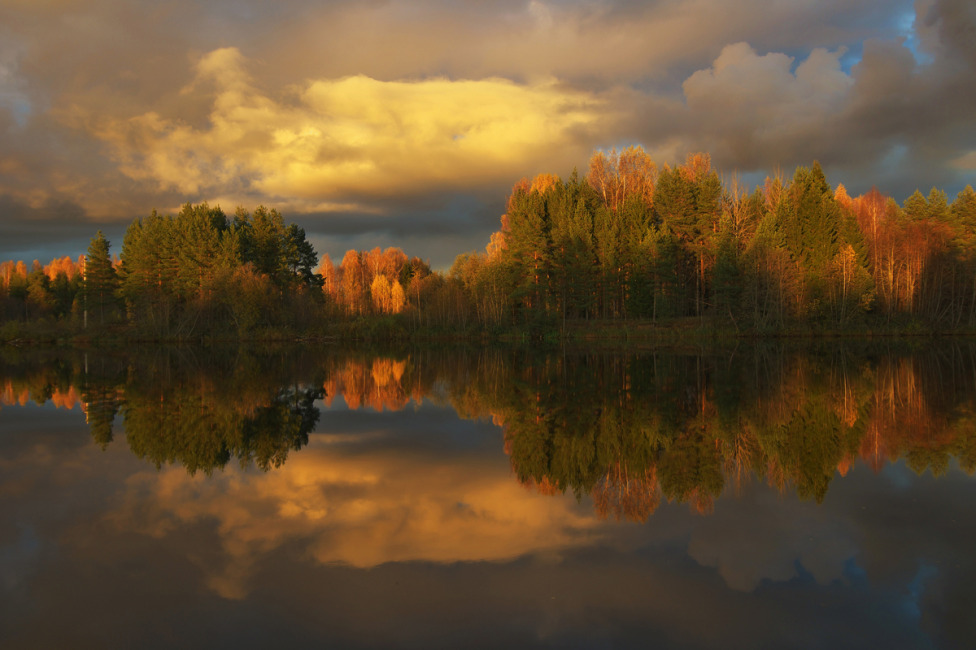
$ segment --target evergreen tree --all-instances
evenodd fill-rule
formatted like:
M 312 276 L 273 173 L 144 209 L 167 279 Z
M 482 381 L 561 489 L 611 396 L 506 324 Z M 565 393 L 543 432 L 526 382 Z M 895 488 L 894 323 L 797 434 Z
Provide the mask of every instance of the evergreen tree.
M 127 230 L 123 240 L 120 271 L 120 292 L 125 301 L 130 320 L 158 334 L 168 334 L 171 317 L 175 309 L 176 298 L 173 286 L 176 278 L 177 262 L 175 235 L 170 219 L 163 217 L 154 210 L 148 217 L 134 221 Z
M 109 254 L 109 243 L 100 229 L 91 241 L 86 258 L 84 276 L 84 287 L 83 294 L 86 313 L 91 314 L 99 325 L 103 325 L 114 318 L 116 306 L 116 293 L 118 289 L 118 279 Z
M 735 240 L 732 234 L 732 225 L 730 219 L 724 219 L 720 233 L 714 271 L 713 288 L 713 300 L 716 314 L 721 318 L 731 318 L 734 322 L 736 313 L 740 307 L 740 297 L 742 290 L 742 276 L 740 272 L 738 261 L 738 252 Z
M 548 308 L 547 299 L 550 294 L 549 287 L 553 254 L 550 217 L 548 209 L 547 195 L 551 188 L 532 189 L 526 180 L 516 184 L 509 199 L 506 214 L 508 229 L 506 236 L 507 246 L 504 257 L 510 270 L 510 280 L 513 286 L 512 296 L 523 308 L 523 317 L 546 317 Z
M 976 232 L 976 192 L 971 185 L 967 185 L 957 196 L 953 202 L 950 209 L 950 215 L 957 228 L 964 227 Z
M 927 198 L 927 209 L 925 213 L 925 218 L 941 222 L 948 221 L 950 214 L 948 202 L 948 198 L 945 192 L 934 187 L 932 187 Z
M 905 201 L 903 207 L 905 217 L 910 221 L 918 221 L 924 219 L 928 215 L 929 209 L 928 203 L 925 197 L 916 189 Z
M 196 297 L 207 297 L 211 289 L 217 271 L 221 269 L 233 269 L 240 265 L 240 260 L 233 255 L 233 247 L 222 246 L 222 241 L 229 228 L 226 217 L 219 207 L 210 208 L 206 202 L 196 206 L 186 203 L 172 225 L 178 242 L 176 252 L 177 268 L 176 279 L 178 296 L 184 300 Z

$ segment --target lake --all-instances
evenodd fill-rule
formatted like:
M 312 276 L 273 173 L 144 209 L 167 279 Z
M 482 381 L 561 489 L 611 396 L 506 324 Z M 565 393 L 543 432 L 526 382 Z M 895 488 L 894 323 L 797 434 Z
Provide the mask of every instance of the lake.
M 902 348 L 879 342 L 826 342 L 801 347 L 750 343 L 716 351 L 630 352 L 511 348 L 359 351 L 323 346 L 216 349 L 164 348 L 120 352 L 3 350 L 0 361 L 0 648 L 336 647 L 526 648 L 976 648 L 976 345 L 956 341 Z

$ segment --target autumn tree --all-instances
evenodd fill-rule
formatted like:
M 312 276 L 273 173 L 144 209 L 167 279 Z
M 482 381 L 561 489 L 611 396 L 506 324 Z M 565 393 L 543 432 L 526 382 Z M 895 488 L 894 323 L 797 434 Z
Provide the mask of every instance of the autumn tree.
M 598 151 L 590 159 L 587 180 L 601 198 L 603 203 L 613 212 L 618 212 L 628 197 L 635 196 L 649 206 L 652 204 L 657 173 L 656 165 L 640 146 L 630 146 L 619 152 L 614 148 L 608 152 Z
M 371 283 L 370 288 L 370 293 L 374 309 L 379 313 L 390 313 L 391 297 L 391 286 L 389 281 L 385 275 L 377 274 Z
M 348 250 L 344 256 L 340 267 L 341 273 L 342 301 L 349 313 L 363 314 L 366 306 L 366 269 L 362 262 L 360 254 L 354 250 Z

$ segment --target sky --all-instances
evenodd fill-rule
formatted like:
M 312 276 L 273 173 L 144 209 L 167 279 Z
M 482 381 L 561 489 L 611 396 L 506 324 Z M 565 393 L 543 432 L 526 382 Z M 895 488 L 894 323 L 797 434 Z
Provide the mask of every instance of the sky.
M 707 151 L 722 176 L 749 186 L 819 160 L 833 186 L 843 183 L 853 197 L 875 187 L 901 201 L 916 189 L 941 188 L 952 198 L 967 184 L 976 185 L 976 8 L 972 0 L 548 0 L 312 1 L 0 0 L 0 259 L 42 260 L 83 253 L 98 229 L 104 232 L 118 254 L 127 224 L 152 212 L 176 213 L 184 202 L 217 204 L 230 215 L 239 207 L 273 206 L 304 229 L 317 251 L 338 260 L 346 250 L 396 246 L 445 270 L 459 253 L 484 249 L 501 216 L 509 190 L 518 179 L 545 172 L 567 177 L 576 167 L 584 174 L 592 152 L 640 144 L 659 165 L 682 163 L 689 153 Z

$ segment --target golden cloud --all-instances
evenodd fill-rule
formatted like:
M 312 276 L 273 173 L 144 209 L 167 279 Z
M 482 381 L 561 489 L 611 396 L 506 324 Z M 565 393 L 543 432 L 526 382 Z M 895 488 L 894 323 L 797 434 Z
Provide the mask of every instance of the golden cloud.
M 405 81 L 381 81 L 363 75 L 309 82 L 283 99 L 272 99 L 257 89 L 246 71 L 246 60 L 235 47 L 213 51 L 198 62 L 196 79 L 181 91 L 185 94 L 213 92 L 212 110 L 203 128 L 152 112 L 123 120 L 107 118 L 97 123 L 96 135 L 110 146 L 122 172 L 133 179 L 155 182 L 162 188 L 193 195 L 256 190 L 269 197 L 299 198 L 320 208 L 359 198 L 474 186 L 517 178 L 529 168 L 550 159 L 555 165 L 582 157 L 589 148 L 579 141 L 579 134 L 597 121 L 604 109 L 602 101 L 589 94 L 569 89 L 550 79 L 522 85 L 506 79 L 454 80 L 439 78 Z
M 976 149 L 963 155 L 949 162 L 950 166 L 963 171 L 972 171 L 976 170 Z
M 181 467 L 131 476 L 123 506 L 108 517 L 120 528 L 162 537 L 185 525 L 214 520 L 227 558 L 220 565 L 206 564 L 208 586 L 227 598 L 246 596 L 249 571 L 263 556 L 288 543 L 302 542 L 317 562 L 367 568 L 389 562 L 422 561 L 445 563 L 468 561 L 501 561 L 532 553 L 551 553 L 592 542 L 598 534 L 599 520 L 570 499 L 555 499 L 526 490 L 511 476 L 507 464 L 482 460 L 436 459 L 412 457 L 390 452 L 344 455 L 324 438 L 314 435 L 309 446 L 275 471 L 259 475 L 229 470 L 212 477 L 189 477 Z

